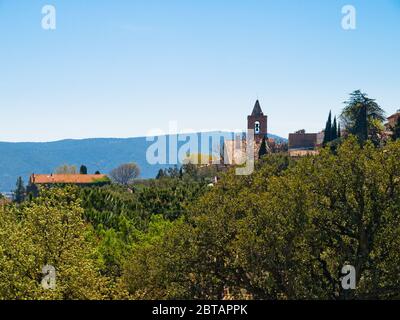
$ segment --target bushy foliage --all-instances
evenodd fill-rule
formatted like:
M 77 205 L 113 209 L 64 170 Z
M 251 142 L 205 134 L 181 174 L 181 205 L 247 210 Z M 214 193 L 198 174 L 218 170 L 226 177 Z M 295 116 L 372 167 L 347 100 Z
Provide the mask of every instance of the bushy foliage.
M 350 94 L 348 101 L 344 102 L 345 106 L 341 114 L 340 118 L 345 127 L 346 131 L 358 137 L 359 141 L 362 143 L 368 139 L 369 139 L 377 146 L 379 145 L 383 134 L 383 123 L 385 120 L 385 112 L 377 102 L 373 99 L 369 98 L 367 94 L 363 93 L 359 90 L 357 90 Z
M 378 149 L 370 140 L 362 145 L 351 135 L 333 149 L 327 147 L 317 156 L 310 156 L 294 161 L 285 154 L 270 154 L 257 161 L 255 173 L 248 176 L 236 176 L 234 168 L 223 174 L 219 171 L 220 181 L 213 187 L 208 187 L 209 171 L 189 165 L 182 169 L 163 172 L 159 179 L 128 186 L 115 185 L 99 187 L 42 190 L 39 197 L 18 205 L 0 205 L 0 299 L 219 299 L 225 297 L 263 299 L 398 299 L 400 290 L 400 252 L 400 141 L 390 142 Z M 355 266 L 357 290 L 343 291 L 341 284 L 341 268 L 349 264 Z M 57 287 L 53 291 L 41 288 L 42 267 L 49 264 L 57 269 Z
M 83 211 L 75 194 L 74 190 L 68 188 L 44 191 L 42 196 L 20 207 L 8 206 L 0 208 L 0 299 L 101 299 L 109 296 L 108 280 L 101 276 L 92 257 L 94 250 L 93 244 L 86 238 L 90 230 L 82 218 Z M 56 285 L 54 289 L 45 289 L 40 285 L 43 279 L 42 268 L 48 265 L 54 267 L 56 272 Z
M 171 170 L 161 179 L 149 181 L 145 184 L 136 184 L 129 188 L 116 185 L 100 187 L 84 188 L 79 190 L 84 212 L 85 219 L 92 224 L 101 240 L 98 249 L 98 259 L 102 267 L 102 271 L 106 276 L 119 277 L 122 272 L 122 268 L 126 258 L 131 252 L 132 248 L 136 243 L 141 242 L 141 238 L 154 227 L 155 219 L 161 224 L 176 220 L 186 216 L 188 206 L 199 198 L 206 189 L 206 184 L 192 179 L 181 179 L 178 174 L 171 176 Z
M 368 142 L 362 149 L 355 138 L 349 138 L 338 149 L 335 155 L 328 148 L 316 157 L 307 157 L 285 170 L 280 164 L 288 162 L 272 158 L 265 160 L 261 167 L 253 176 L 239 177 L 230 172 L 217 187 L 206 193 L 191 209 L 190 223 L 170 229 L 156 246 L 144 248 L 132 256 L 124 275 L 126 286 L 130 292 L 143 298 L 158 299 L 187 298 L 220 299 L 228 287 L 231 295 L 240 298 L 245 295 L 257 299 L 344 299 L 348 298 L 371 299 L 399 298 L 400 281 L 398 277 L 400 269 L 400 255 L 397 249 L 400 243 L 400 152 L 400 143 L 391 143 L 380 150 Z M 341 269 L 346 263 L 355 266 L 357 278 L 357 291 L 344 291 L 341 286 L 340 277 Z M 151 278 L 137 283 L 140 272 L 146 269 Z

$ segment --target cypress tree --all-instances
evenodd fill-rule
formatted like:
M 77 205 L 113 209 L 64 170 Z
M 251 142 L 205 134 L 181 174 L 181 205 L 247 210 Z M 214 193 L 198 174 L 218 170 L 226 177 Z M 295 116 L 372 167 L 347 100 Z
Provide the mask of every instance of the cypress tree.
M 337 139 L 338 138 L 337 133 L 337 120 L 335 115 L 333 123 L 331 130 L 331 141 L 333 141 Z
M 259 151 L 259 159 L 260 159 L 265 155 L 267 154 L 266 140 L 265 137 L 264 137 L 261 144 Z
M 165 177 L 165 174 L 163 169 L 159 169 L 158 173 L 156 177 L 157 180 L 162 178 Z
M 337 137 L 340 138 L 341 138 L 341 128 L 340 123 L 339 121 L 338 126 Z
M 359 109 L 357 117 L 355 123 L 353 133 L 354 134 L 358 137 L 360 143 L 363 144 L 368 138 L 368 127 L 367 110 L 367 106 L 366 104 L 362 104 Z
M 80 170 L 80 174 L 85 174 L 86 176 L 87 172 L 87 167 L 85 165 L 81 165 Z
M 183 177 L 183 167 L 181 166 L 179 170 L 179 178 L 182 179 Z
M 327 119 L 324 135 L 323 145 L 325 145 L 332 140 L 331 137 L 332 128 L 331 111 L 329 113 L 328 121 Z
M 14 201 L 17 203 L 22 203 L 25 199 L 26 191 L 23 181 L 21 177 L 20 176 L 17 180 L 16 184 L 16 188 L 14 191 Z

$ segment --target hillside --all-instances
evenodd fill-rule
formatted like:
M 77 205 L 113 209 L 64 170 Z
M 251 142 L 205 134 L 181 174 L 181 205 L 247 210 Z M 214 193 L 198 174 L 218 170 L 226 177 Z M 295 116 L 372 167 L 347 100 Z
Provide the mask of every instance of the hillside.
M 149 146 L 155 142 L 147 141 L 145 137 L 123 139 L 119 138 L 100 138 L 77 140 L 63 140 L 54 142 L 36 143 L 25 142 L 21 143 L 16 143 L 0 142 L 0 191 L 7 192 L 13 189 L 15 185 L 16 180 L 20 175 L 27 183 L 29 176 L 33 173 L 52 173 L 59 165 L 66 164 L 75 165 L 78 167 L 82 164 L 87 165 L 90 174 L 98 170 L 102 173 L 107 173 L 114 168 L 122 163 L 131 162 L 135 162 L 141 167 L 141 178 L 150 178 L 155 177 L 160 168 L 170 167 L 167 165 L 151 165 L 146 162 L 146 151 Z M 214 146 L 212 147 L 215 151 L 220 141 L 216 138 L 222 134 L 226 139 L 232 138 L 232 133 L 209 132 L 207 136 L 212 137 Z M 269 135 L 277 139 L 283 139 L 273 135 Z M 185 141 L 179 142 L 179 146 L 183 145 Z M 192 137 L 199 134 L 193 133 Z M 168 142 L 169 136 L 166 137 Z

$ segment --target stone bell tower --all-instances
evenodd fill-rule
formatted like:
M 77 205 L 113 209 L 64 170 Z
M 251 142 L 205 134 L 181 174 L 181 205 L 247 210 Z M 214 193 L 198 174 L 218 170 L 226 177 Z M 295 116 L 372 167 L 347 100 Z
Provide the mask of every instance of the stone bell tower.
M 261 143 L 264 137 L 267 138 L 267 124 L 268 118 L 263 112 L 260 105 L 259 101 L 257 100 L 253 109 L 252 114 L 248 116 L 248 129 L 253 129 L 254 131 L 254 140 L 256 144 L 257 144 Z

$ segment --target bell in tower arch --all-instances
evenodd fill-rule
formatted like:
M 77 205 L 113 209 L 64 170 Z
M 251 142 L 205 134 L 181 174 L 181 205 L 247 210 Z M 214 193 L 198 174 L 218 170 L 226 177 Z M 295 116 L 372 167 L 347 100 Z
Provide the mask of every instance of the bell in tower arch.
M 260 132 L 260 123 L 261 122 L 257 121 L 256 120 L 254 128 L 255 134 L 259 134 Z

